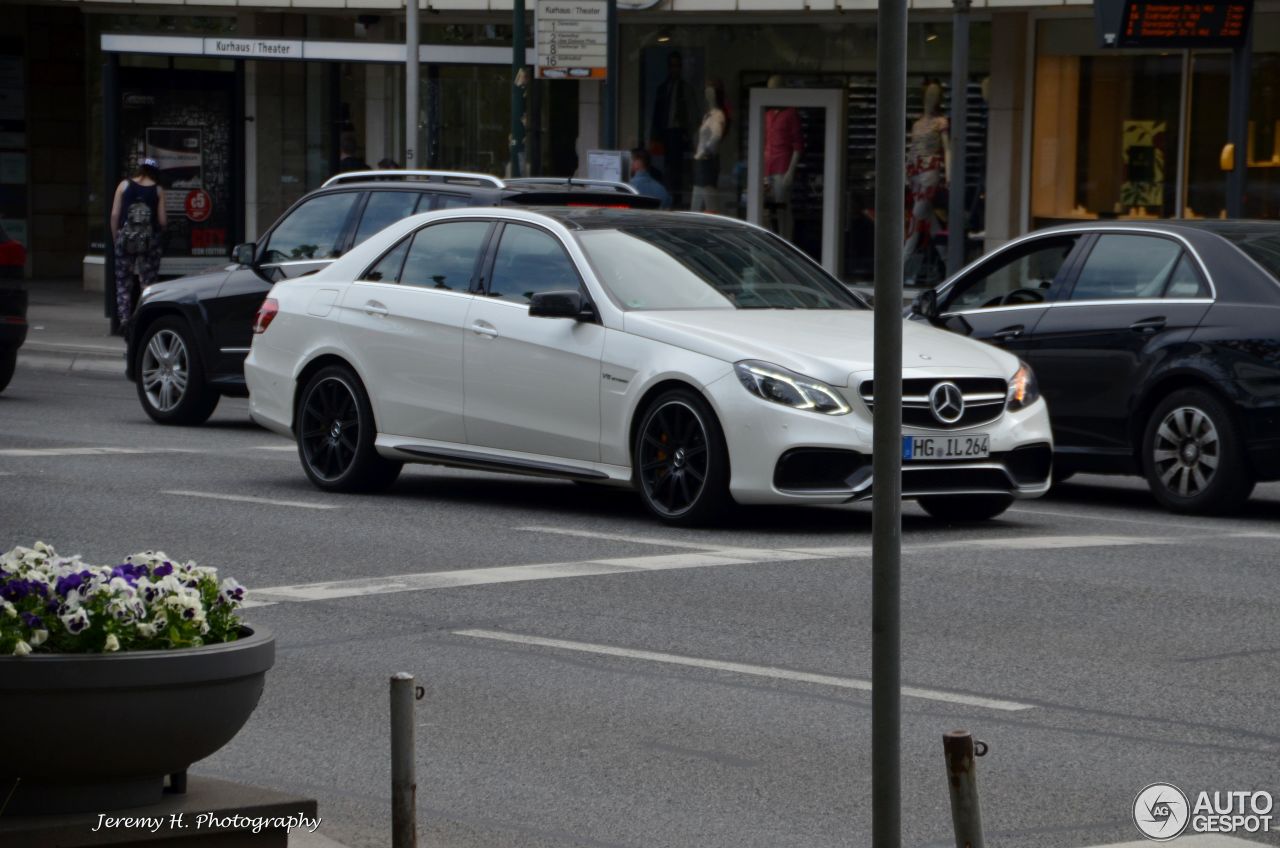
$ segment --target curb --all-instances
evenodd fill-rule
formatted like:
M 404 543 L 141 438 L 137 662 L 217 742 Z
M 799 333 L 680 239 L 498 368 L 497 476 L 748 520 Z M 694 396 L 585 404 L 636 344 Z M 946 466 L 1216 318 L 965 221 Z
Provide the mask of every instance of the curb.
M 41 346 L 37 349 L 29 351 L 26 346 L 20 348 L 16 365 L 20 369 L 28 368 L 86 375 L 120 377 L 125 377 L 125 367 L 123 359 L 123 352 L 111 353 L 101 350 L 77 348 L 73 347 Z

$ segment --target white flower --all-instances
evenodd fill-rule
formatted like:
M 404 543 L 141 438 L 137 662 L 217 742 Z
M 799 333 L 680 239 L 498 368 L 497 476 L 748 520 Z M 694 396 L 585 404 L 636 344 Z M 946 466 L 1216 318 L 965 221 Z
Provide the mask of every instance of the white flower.
M 32 631 L 31 636 L 30 643 L 32 647 L 38 647 L 46 641 L 49 635 L 47 630 L 43 629 L 39 629 Z
M 16 644 L 13 651 L 13 656 L 25 656 L 31 653 L 31 647 L 26 641 L 19 640 Z
M 0 599 L 0 608 L 8 617 L 15 618 L 18 616 L 17 608 L 11 603 L 6 600 Z
M 139 635 L 145 638 L 154 638 L 157 634 L 157 629 L 155 625 L 146 623 L 140 623 L 136 625 L 136 629 Z
M 115 634 L 108 634 L 104 644 L 104 652 L 114 652 L 120 650 L 120 644 Z
M 60 616 L 60 619 L 69 632 L 73 634 L 79 634 L 85 630 L 89 625 L 90 621 L 88 612 L 82 608 L 76 607 L 66 614 Z

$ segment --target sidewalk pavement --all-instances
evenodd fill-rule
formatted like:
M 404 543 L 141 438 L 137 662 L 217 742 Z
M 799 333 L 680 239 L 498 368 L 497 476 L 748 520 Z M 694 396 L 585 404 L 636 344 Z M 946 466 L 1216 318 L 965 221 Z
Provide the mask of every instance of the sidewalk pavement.
M 30 280 L 24 283 L 29 295 L 28 318 L 29 330 L 26 341 L 19 350 L 17 365 L 19 371 L 32 368 L 123 377 L 125 345 L 123 338 L 110 335 L 110 319 L 104 315 L 104 294 L 84 291 L 80 280 Z

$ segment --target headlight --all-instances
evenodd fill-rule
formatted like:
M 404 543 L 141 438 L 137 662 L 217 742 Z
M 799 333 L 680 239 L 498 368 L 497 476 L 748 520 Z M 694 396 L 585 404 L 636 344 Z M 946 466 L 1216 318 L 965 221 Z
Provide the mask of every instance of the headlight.
M 1009 381 L 1008 398 L 1007 408 L 1012 412 L 1029 406 L 1039 399 L 1040 393 L 1034 373 L 1030 366 L 1024 362 L 1020 361 L 1020 367 Z
M 797 409 L 807 410 L 830 415 L 848 414 L 850 408 L 833 388 L 823 383 L 769 363 L 749 360 L 735 363 L 735 371 L 744 388 L 757 397 Z

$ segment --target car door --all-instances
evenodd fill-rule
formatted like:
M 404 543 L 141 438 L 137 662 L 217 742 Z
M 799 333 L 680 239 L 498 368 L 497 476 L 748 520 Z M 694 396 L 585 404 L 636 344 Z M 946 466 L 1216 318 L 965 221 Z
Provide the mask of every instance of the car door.
M 598 322 L 529 316 L 530 297 L 536 292 L 574 290 L 587 294 L 576 267 L 558 238 L 547 230 L 524 224 L 505 223 L 487 271 L 483 294 L 472 302 L 465 325 L 464 366 L 466 429 L 470 445 L 594 462 L 599 460 L 601 360 L 606 331 Z
M 278 221 L 259 247 L 254 267 L 242 266 L 232 273 L 221 286 L 216 297 L 206 304 L 214 344 L 227 367 L 214 370 L 238 370 L 250 347 L 253 321 L 259 307 L 276 280 L 304 275 L 324 267 L 340 255 L 346 244 L 360 192 L 350 191 L 317 195 L 297 205 Z
M 342 335 L 366 382 L 379 432 L 458 444 L 465 442 L 463 419 L 463 323 L 473 296 L 471 288 L 492 223 L 481 219 L 430 224 L 401 240 L 349 286 L 342 302 Z
M 1195 260 L 1177 239 L 1153 234 L 1103 232 L 1094 239 L 1064 297 L 1055 302 L 1037 326 L 1027 358 L 1035 370 L 1051 412 L 1056 450 L 1127 456 L 1132 453 L 1129 424 L 1134 400 L 1147 375 L 1157 368 L 1170 346 L 1187 340 L 1211 305 L 1210 291 Z
M 943 326 L 1001 346 L 1018 355 L 1026 351 L 1037 326 L 1047 311 L 1051 298 L 1057 294 L 1073 262 L 1082 238 L 1080 233 L 1068 233 L 1030 239 L 1007 249 L 977 264 L 944 290 L 939 300 L 940 312 Z

